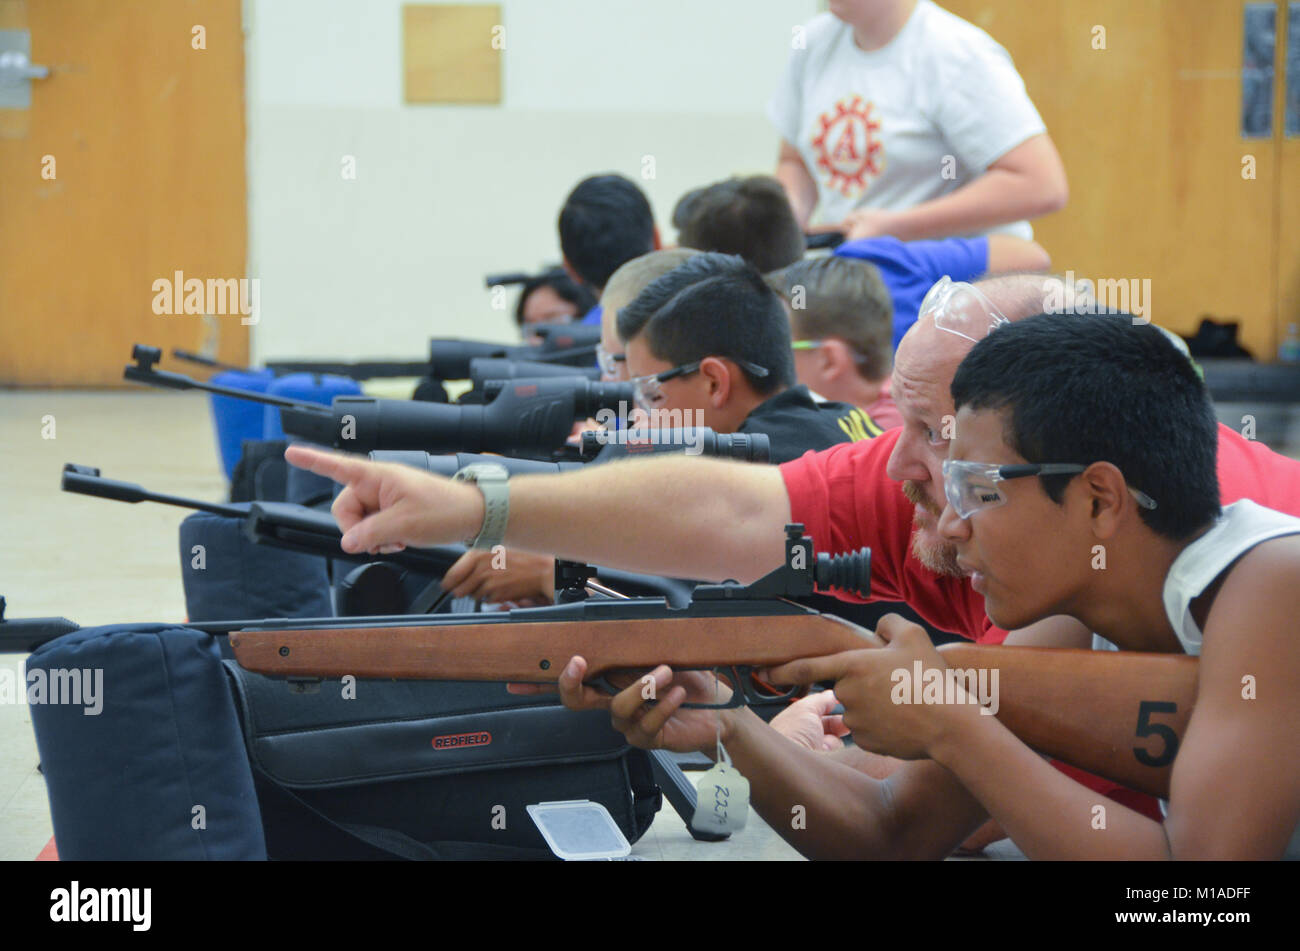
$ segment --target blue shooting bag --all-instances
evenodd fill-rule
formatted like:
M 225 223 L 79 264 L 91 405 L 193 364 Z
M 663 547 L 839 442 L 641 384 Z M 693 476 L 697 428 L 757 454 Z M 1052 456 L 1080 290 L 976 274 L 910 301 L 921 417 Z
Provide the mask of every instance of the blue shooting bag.
M 628 747 L 602 711 L 568 712 L 551 698 L 508 695 L 503 684 L 418 681 L 324 681 L 314 693 L 290 689 L 290 683 L 251 673 L 220 657 L 217 635 L 156 623 L 80 629 L 39 647 L 27 664 L 53 681 L 59 671 L 102 671 L 97 714 L 86 715 L 86 705 L 50 704 L 31 706 L 60 857 L 68 859 L 437 859 L 548 858 L 552 856 L 524 808 L 530 803 L 587 798 L 604 804 L 630 842 L 641 837 L 662 802 L 647 752 Z
M 29 680 L 39 670 L 48 684 L 79 678 L 84 686 L 79 703 L 33 703 L 30 712 L 46 784 L 58 853 L 62 860 L 246 860 L 267 858 L 254 783 L 230 690 L 213 635 L 165 624 L 121 624 L 76 630 L 37 647 L 26 662 Z M 100 686 L 91 705 L 84 687 L 97 681 Z

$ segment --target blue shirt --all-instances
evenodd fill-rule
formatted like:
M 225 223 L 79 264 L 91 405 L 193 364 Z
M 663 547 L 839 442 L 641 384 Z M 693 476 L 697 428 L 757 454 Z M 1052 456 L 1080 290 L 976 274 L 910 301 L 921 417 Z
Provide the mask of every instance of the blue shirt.
M 602 323 L 602 306 L 598 303 L 582 316 L 577 322 L 583 325 L 594 325 L 598 326 Z
M 986 272 L 988 267 L 988 238 L 984 237 L 970 239 L 954 238 L 939 240 L 904 241 L 891 237 L 875 237 L 846 242 L 834 250 L 835 255 L 866 260 L 877 267 L 893 301 L 893 345 L 896 350 L 905 332 L 917 320 L 920 303 L 932 285 L 946 275 L 957 281 L 971 281 Z

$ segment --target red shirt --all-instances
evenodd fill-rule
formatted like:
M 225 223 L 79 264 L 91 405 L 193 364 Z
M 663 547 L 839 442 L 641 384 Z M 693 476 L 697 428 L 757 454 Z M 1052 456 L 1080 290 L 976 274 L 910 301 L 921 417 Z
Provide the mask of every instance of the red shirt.
M 891 377 L 886 377 L 876 401 L 862 408 L 883 431 L 903 425 L 901 413 L 892 397 L 890 389 L 891 385 Z
M 981 643 L 1001 643 L 1007 632 L 995 626 L 984 613 L 984 602 L 964 578 L 941 577 L 924 568 L 910 552 L 914 506 L 902 495 L 901 484 L 886 476 L 885 466 L 902 430 L 891 430 L 871 440 L 837 445 L 821 452 L 807 454 L 780 467 L 791 503 L 792 521 L 803 523 L 817 550 L 836 554 L 865 546 L 871 549 L 871 598 L 864 599 L 829 591 L 837 598 L 857 602 L 882 600 L 906 602 L 931 625 Z M 1218 446 L 1218 475 L 1223 505 L 1245 498 L 1300 518 L 1300 461 L 1288 459 L 1220 424 Z

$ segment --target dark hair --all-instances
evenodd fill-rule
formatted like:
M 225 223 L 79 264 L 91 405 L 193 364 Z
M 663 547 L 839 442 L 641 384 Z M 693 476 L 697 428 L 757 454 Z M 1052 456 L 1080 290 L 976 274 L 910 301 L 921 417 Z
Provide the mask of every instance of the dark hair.
M 655 225 L 651 205 L 636 184 L 619 175 L 607 174 L 587 178 L 580 182 L 567 197 L 559 216 L 558 226 L 561 248 L 565 258 L 583 282 L 595 289 L 602 289 L 612 273 L 625 262 L 654 250 Z
M 686 193 L 674 209 L 673 222 L 679 231 L 678 244 L 700 250 L 739 255 L 763 272 L 787 266 L 801 259 L 806 251 L 804 235 L 796 219 L 783 186 L 771 176 L 754 176 L 747 178 L 734 178 Z
M 1155 325 L 1134 322 L 1130 315 L 1039 315 L 997 328 L 975 346 L 958 367 L 951 388 L 955 406 L 974 410 L 1011 408 L 1005 438 L 1008 445 L 1029 462 L 1091 464 L 1101 460 L 1117 466 L 1129 484 L 1157 501 L 1155 510 L 1138 509 L 1145 524 L 1160 535 L 1180 541 L 1212 521 L 1221 511 L 1217 472 L 1217 424 L 1206 390 L 1189 360 L 1175 348 Z M 1059 504 L 1070 476 L 1039 476 L 1049 497 Z
M 868 261 L 831 255 L 802 260 L 767 277 L 768 281 L 789 307 L 792 334 L 798 339 L 841 338 L 858 354 L 857 369 L 862 377 L 873 382 L 884 379 L 890 372 L 893 352 L 893 301 L 878 269 Z
M 576 318 L 580 318 L 597 304 L 595 296 L 586 288 L 576 282 L 561 270 L 533 277 L 523 283 L 517 302 L 514 315 L 516 323 L 521 329 L 524 325 L 524 316 L 526 299 L 535 291 L 544 287 L 549 287 L 562 299 L 576 306 Z
M 768 394 L 790 387 L 795 379 L 789 324 L 780 300 L 755 268 L 736 255 L 702 253 L 655 280 L 617 314 L 617 333 L 626 342 L 643 333 L 652 354 L 675 365 L 692 363 L 712 355 L 746 361 L 768 369 L 768 376 L 759 377 L 740 367 L 748 383 L 757 393 Z

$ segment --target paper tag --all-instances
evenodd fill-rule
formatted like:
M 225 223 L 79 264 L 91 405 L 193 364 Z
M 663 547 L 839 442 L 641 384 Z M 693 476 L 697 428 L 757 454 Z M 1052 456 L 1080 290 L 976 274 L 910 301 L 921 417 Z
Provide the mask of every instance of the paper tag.
M 697 831 L 727 834 L 738 831 L 744 827 L 747 817 L 749 801 L 749 781 L 730 764 L 723 751 L 719 762 L 702 776 L 697 784 L 697 805 L 691 824 Z

